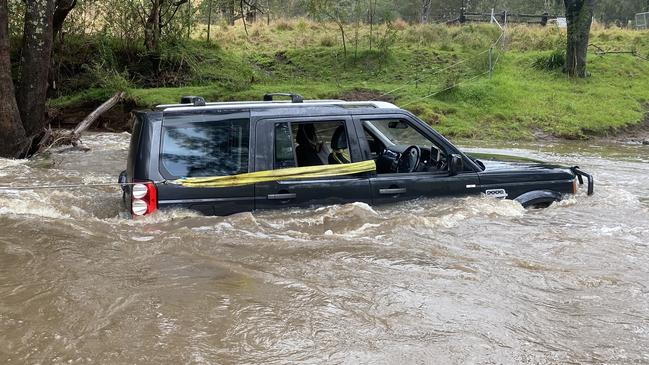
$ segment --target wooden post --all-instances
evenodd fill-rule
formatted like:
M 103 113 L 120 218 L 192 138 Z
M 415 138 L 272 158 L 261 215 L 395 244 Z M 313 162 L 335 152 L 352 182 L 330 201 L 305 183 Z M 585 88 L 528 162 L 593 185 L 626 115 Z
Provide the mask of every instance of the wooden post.
M 187 23 L 187 38 L 188 40 L 191 39 L 191 23 L 192 13 L 191 0 L 189 0 L 188 3 Z
M 211 0 L 209 0 L 208 5 L 208 17 L 207 36 L 207 40 L 209 44 L 211 32 L 211 23 L 212 11 L 212 7 L 213 1 Z
M 489 50 L 488 56 L 489 70 L 489 76 L 490 80 L 492 78 L 493 64 L 493 48 L 492 46 Z

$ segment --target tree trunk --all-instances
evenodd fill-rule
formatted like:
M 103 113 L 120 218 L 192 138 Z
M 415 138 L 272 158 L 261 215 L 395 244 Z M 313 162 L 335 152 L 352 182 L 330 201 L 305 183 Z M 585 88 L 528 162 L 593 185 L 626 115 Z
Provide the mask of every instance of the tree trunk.
M 337 23 L 337 24 L 341 33 L 342 39 L 343 48 L 344 52 L 345 60 L 347 57 L 347 50 L 346 35 L 343 23 L 339 20 L 335 22 Z
M 144 28 L 145 38 L 145 45 L 146 49 L 150 52 L 156 51 L 158 47 L 160 34 L 160 24 L 161 4 L 161 0 L 151 0 L 151 8 L 145 24 L 145 30 Z
M 124 98 L 125 92 L 118 92 L 113 96 L 101 105 L 84 119 L 83 121 L 78 124 L 72 133 L 73 140 L 77 138 L 93 124 L 96 120 L 100 116 L 104 113 L 109 110 Z
M 422 24 L 428 23 L 429 18 L 432 4 L 432 0 L 422 0 L 422 8 L 421 19 L 420 19 Z
M 589 43 L 589 35 L 594 12 L 595 0 L 564 0 L 566 10 L 567 26 L 566 72 L 573 77 L 586 77 L 587 54 Z
M 21 66 L 21 79 L 16 97 L 24 129 L 28 136 L 32 136 L 41 132 L 45 119 L 48 85 L 51 57 L 52 53 L 54 0 L 27 0 L 26 5 Z
M 0 0 L 0 104 L 0 156 L 14 158 L 20 157 L 27 144 L 27 140 L 25 132 L 23 128 L 14 92 L 14 87 L 11 74 L 10 49 L 8 27 L 8 13 L 7 0 Z
M 53 17 L 53 31 L 54 39 L 59 34 L 63 26 L 65 20 L 72 9 L 76 6 L 77 0 L 57 0 Z
M 372 50 L 373 36 L 373 32 L 374 18 L 376 10 L 376 1 L 370 0 L 369 1 L 369 22 L 370 26 L 369 33 L 369 48 L 370 52 Z
M 76 5 L 77 0 L 56 0 L 55 4 L 55 8 L 53 16 L 53 50 L 51 58 L 51 68 L 49 72 L 49 94 L 51 97 L 57 89 L 58 81 L 60 77 L 60 60 L 57 60 L 56 53 L 57 38 L 59 44 L 63 44 L 63 38 L 62 27 L 68 15 Z M 59 63 L 57 67 L 57 62 Z

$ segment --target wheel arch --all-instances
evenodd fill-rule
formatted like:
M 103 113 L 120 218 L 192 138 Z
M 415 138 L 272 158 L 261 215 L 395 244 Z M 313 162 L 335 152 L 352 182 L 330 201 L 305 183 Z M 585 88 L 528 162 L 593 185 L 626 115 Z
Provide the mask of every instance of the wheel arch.
M 514 199 L 514 200 L 518 202 L 525 208 L 526 208 L 538 205 L 548 205 L 552 203 L 560 201 L 563 199 L 563 195 L 558 192 L 550 190 L 534 190 L 521 195 Z

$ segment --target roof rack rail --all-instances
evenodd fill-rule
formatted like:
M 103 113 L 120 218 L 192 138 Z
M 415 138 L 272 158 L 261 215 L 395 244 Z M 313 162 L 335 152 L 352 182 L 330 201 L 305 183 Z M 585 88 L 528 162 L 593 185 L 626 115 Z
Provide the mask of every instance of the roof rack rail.
M 269 102 L 268 101 L 272 102 L 275 96 L 279 96 L 290 97 L 292 103 L 303 103 L 304 100 L 302 96 L 298 94 L 288 93 L 266 93 L 263 98 L 263 101 Z
M 205 106 L 206 102 L 204 98 L 199 96 L 182 96 L 181 99 L 180 104 L 192 104 L 195 106 Z
M 197 107 L 215 109 L 213 108 L 225 109 L 248 108 L 268 108 L 299 107 L 322 107 L 326 106 L 331 107 L 345 108 L 349 109 L 354 108 L 398 108 L 393 104 L 380 101 L 355 101 L 333 100 L 322 99 L 310 100 L 301 100 L 301 95 L 291 94 L 280 94 L 281 96 L 286 95 L 294 95 L 293 100 L 236 101 L 224 102 L 205 102 L 204 98 L 197 96 L 183 96 L 178 104 L 163 104 L 155 106 L 153 109 L 167 111 L 175 110 L 179 111 L 190 110 Z M 266 100 L 272 96 L 265 97 Z

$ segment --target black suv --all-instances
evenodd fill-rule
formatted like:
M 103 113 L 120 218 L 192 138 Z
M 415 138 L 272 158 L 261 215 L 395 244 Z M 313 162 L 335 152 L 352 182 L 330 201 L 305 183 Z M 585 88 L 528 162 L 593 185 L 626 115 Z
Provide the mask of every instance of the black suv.
M 492 197 L 515 199 L 526 207 L 547 205 L 577 191 L 577 179 L 582 185 L 584 176 L 588 181 L 588 194 L 593 194 L 593 178 L 576 167 L 568 168 L 527 161 L 490 161 L 489 157 L 480 160 L 465 154 L 429 126 L 407 111 L 385 102 L 349 102 L 337 100 L 320 100 L 306 101 L 296 94 L 266 94 L 263 102 L 238 102 L 206 103 L 201 97 L 183 97 L 180 104 L 158 106 L 152 110 L 136 113 L 126 170 L 120 175 L 125 205 L 130 215 L 148 215 L 158 209 L 177 207 L 193 209 L 207 215 L 227 215 L 239 212 L 287 207 L 300 207 L 361 202 L 375 205 L 417 198 L 485 194 Z M 315 166 L 347 165 L 374 160 L 377 167 L 371 171 L 319 177 L 253 180 L 221 187 L 197 187 L 176 183 L 187 178 L 254 175 L 263 172 L 294 171 Z M 291 100 L 282 101 L 272 100 L 279 95 L 288 96 Z

